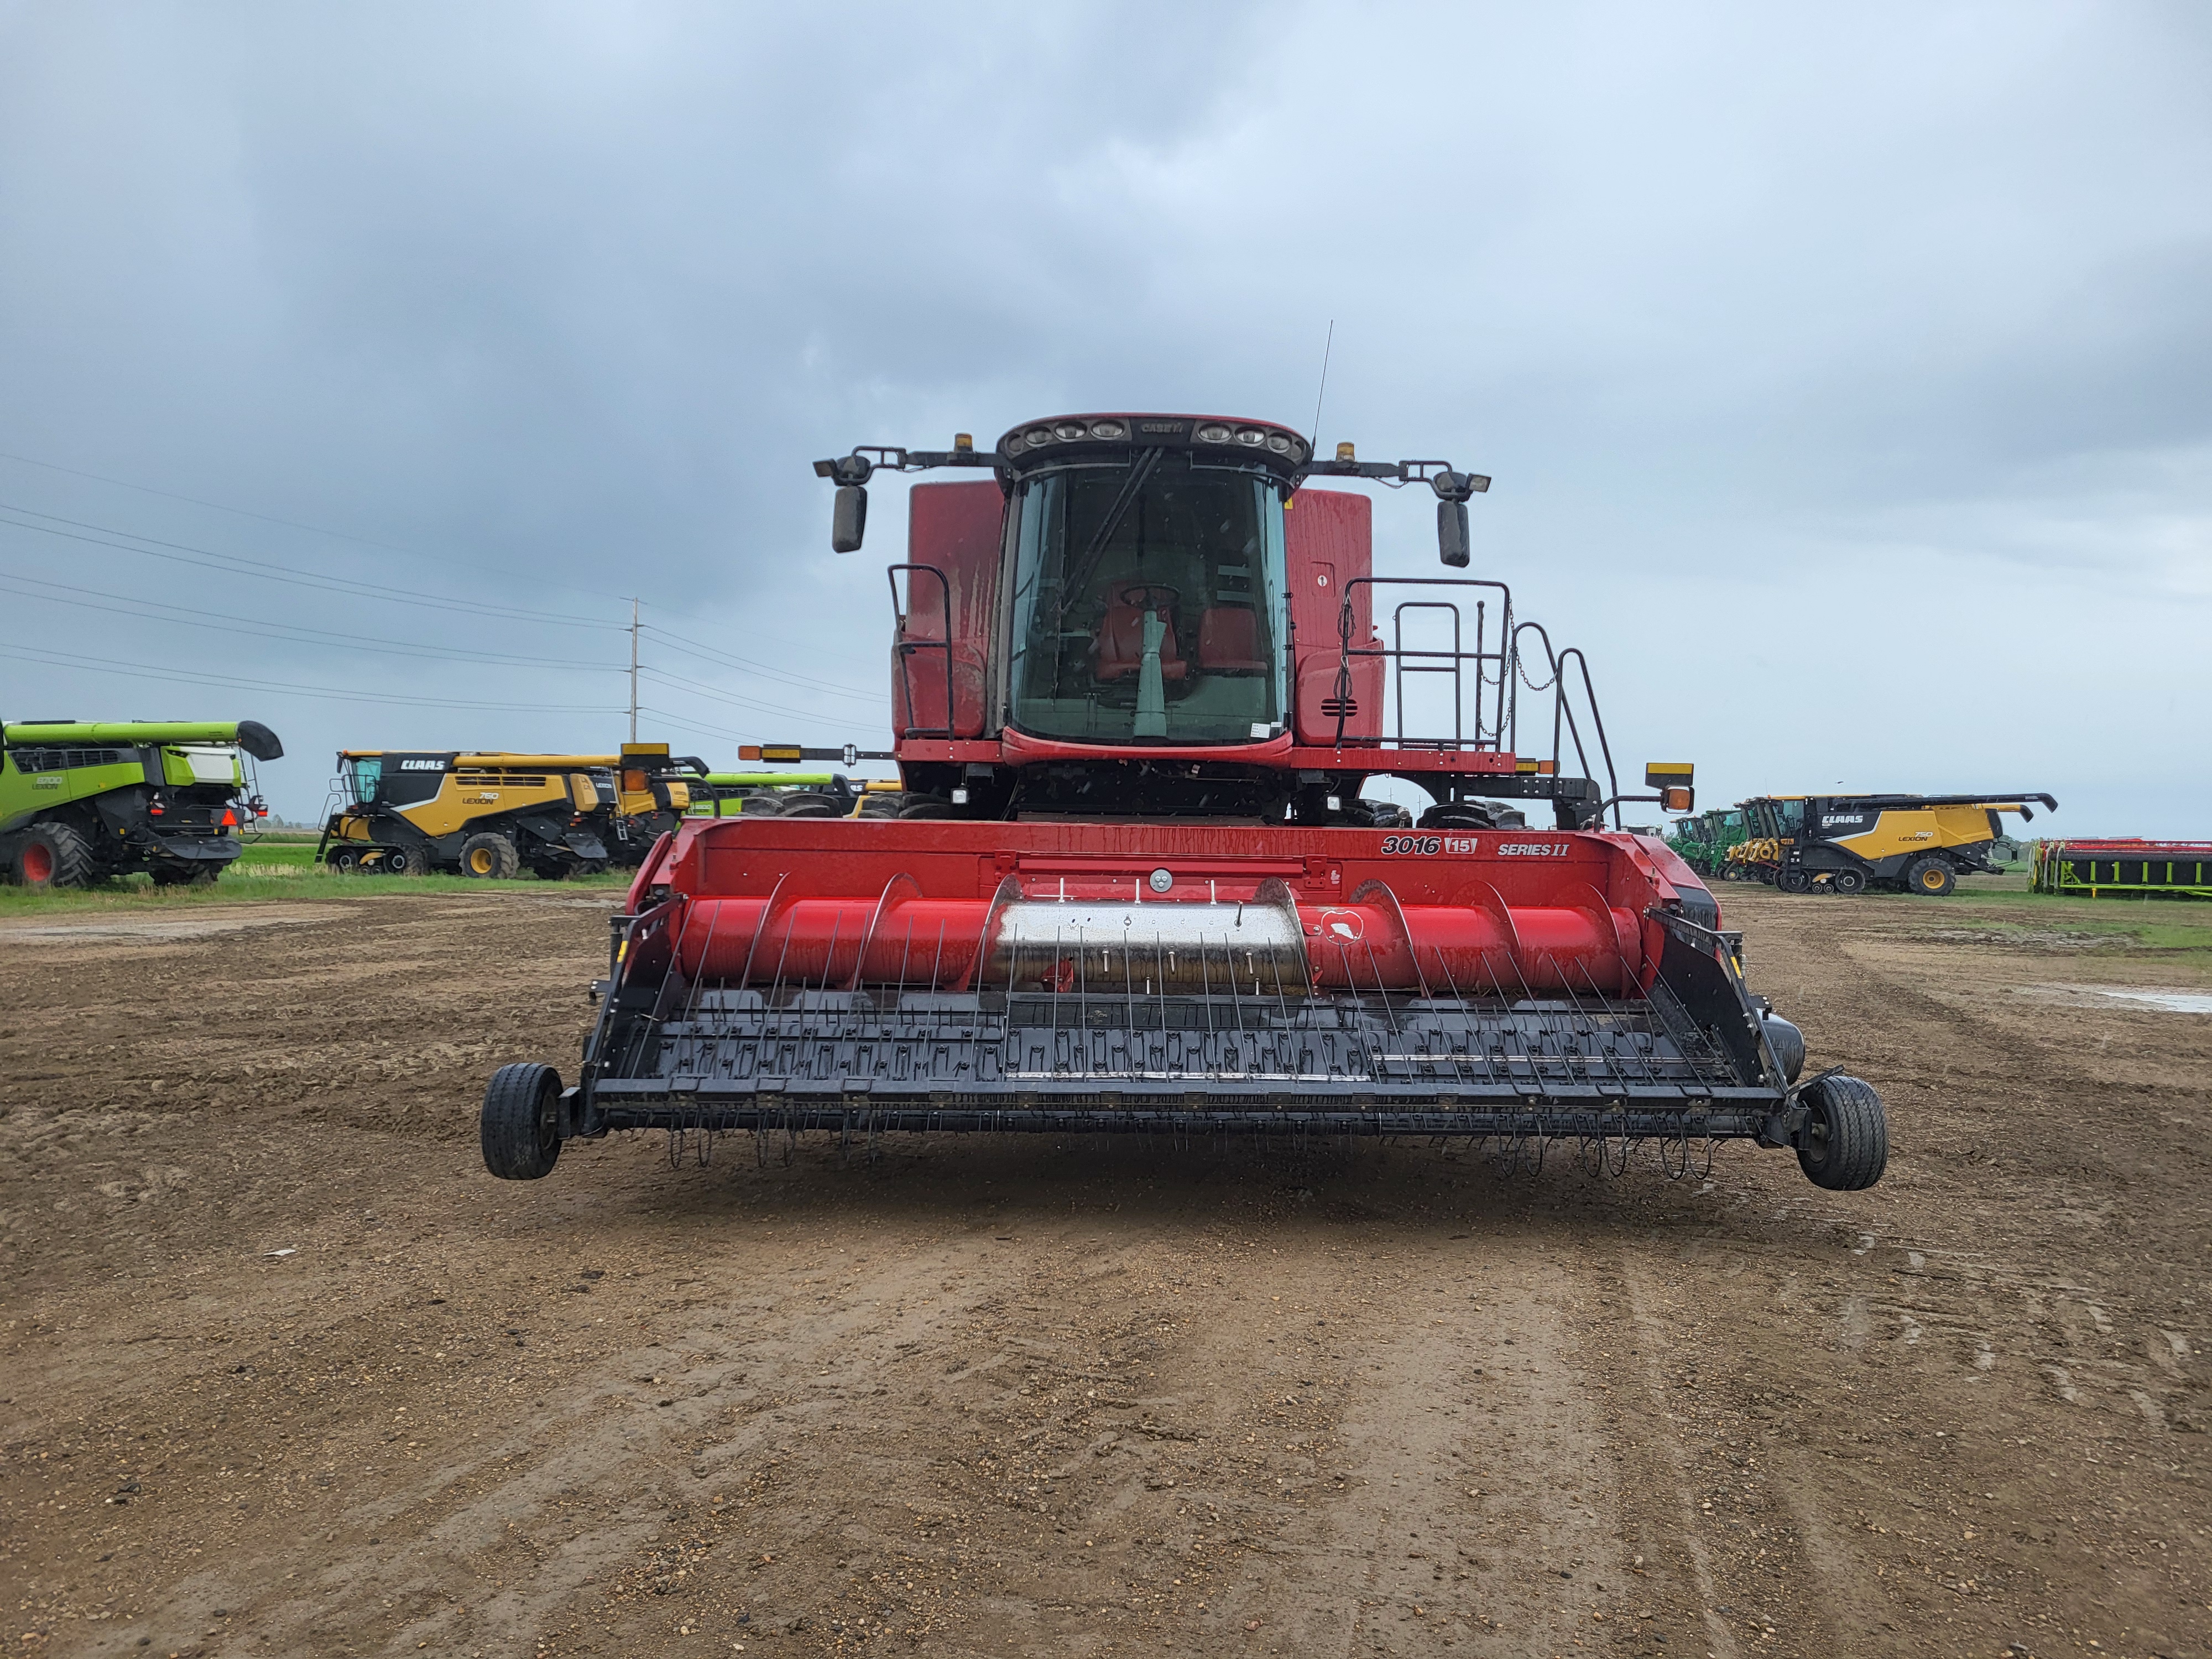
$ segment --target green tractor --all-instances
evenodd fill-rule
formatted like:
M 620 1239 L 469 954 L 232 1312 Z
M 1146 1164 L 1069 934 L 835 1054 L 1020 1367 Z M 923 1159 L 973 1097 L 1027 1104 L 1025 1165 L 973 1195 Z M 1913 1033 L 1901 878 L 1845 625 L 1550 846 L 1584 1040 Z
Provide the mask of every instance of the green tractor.
M 1727 878 L 1729 870 L 1728 852 L 1749 836 L 1745 813 L 1740 809 L 1716 810 L 1675 821 L 1667 838 L 1669 846 L 1695 872 L 1705 879 Z
M 143 871 L 159 885 L 211 883 L 242 851 L 240 831 L 267 814 L 260 796 L 247 793 L 247 770 L 240 753 L 258 762 L 282 757 L 282 743 L 268 727 L 251 720 L 234 722 L 15 723 L 0 726 L 0 870 L 16 884 L 33 889 L 79 888 L 105 878 Z

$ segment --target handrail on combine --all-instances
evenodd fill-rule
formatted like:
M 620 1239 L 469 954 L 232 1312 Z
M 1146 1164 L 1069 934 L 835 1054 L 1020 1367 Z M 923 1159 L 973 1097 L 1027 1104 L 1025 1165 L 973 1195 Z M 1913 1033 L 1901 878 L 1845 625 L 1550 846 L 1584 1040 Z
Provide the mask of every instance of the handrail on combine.
M 1340 661 L 1336 690 L 1338 745 L 1413 748 L 1498 750 L 1504 747 L 1512 716 L 1512 604 L 1510 588 L 1504 582 L 1480 579 L 1360 576 L 1346 582 L 1339 613 Z M 1486 601 L 1476 600 L 1474 650 L 1464 649 L 1463 617 L 1457 602 L 1446 599 L 1413 599 L 1401 602 L 1393 612 L 1393 642 L 1388 646 L 1354 646 L 1356 590 L 1384 586 L 1493 589 L 1501 596 L 1500 648 L 1486 650 Z M 1344 728 L 1352 709 L 1352 660 L 1365 657 L 1385 659 L 1392 662 L 1399 705 L 1396 736 L 1391 739 L 1348 735 Z M 1408 738 L 1405 733 L 1403 679 L 1407 673 L 1448 674 L 1452 678 L 1453 726 L 1451 737 Z M 1443 611 L 1452 615 L 1453 643 L 1450 650 L 1409 647 L 1403 644 L 1404 616 L 1407 611 Z M 1462 662 L 1476 664 L 1472 735 L 1468 731 Z M 1486 694 L 1494 694 L 1486 709 Z
M 1397 721 L 1396 740 L 1401 747 L 1408 743 L 1405 732 L 1406 707 L 1404 679 L 1407 673 L 1450 676 L 1452 684 L 1453 720 L 1452 748 L 1463 747 L 1463 690 L 1461 665 L 1462 636 L 1460 608 L 1449 601 L 1411 600 L 1400 603 L 1393 611 L 1393 671 Z M 1449 653 L 1422 650 L 1408 651 L 1403 645 L 1404 617 L 1407 611 L 1437 611 L 1448 613 L 1451 618 L 1452 647 Z M 1477 642 L 1479 652 L 1485 623 L 1484 601 L 1476 601 Z M 1449 657 L 1447 662 L 1416 662 L 1409 666 L 1404 659 L 1409 657 Z
M 1607 800 L 1612 806 L 1617 829 L 1620 827 L 1620 787 L 1584 653 L 1577 647 L 1555 651 L 1542 624 L 1533 621 L 1518 624 L 1514 631 L 1513 661 L 1518 672 L 1520 659 L 1518 639 L 1521 633 L 1534 630 L 1540 639 L 1552 674 L 1543 684 L 1528 683 L 1532 691 L 1554 690 L 1553 757 L 1555 766 L 1563 761 L 1562 734 L 1573 740 L 1582 775 L 1590 775 L 1587 752 L 1568 693 L 1565 667 L 1571 658 L 1581 673 L 1586 704 L 1607 773 Z M 1517 749 L 1517 696 L 1512 735 Z
M 951 636 L 951 608 L 949 580 L 942 568 L 926 563 L 903 562 L 890 564 L 887 569 L 897 632 L 895 647 L 908 724 L 898 734 L 901 738 L 951 738 L 956 736 L 955 690 Z M 927 728 L 911 724 L 917 714 L 908 660 L 915 652 L 941 650 L 945 661 L 945 720 L 942 729 Z M 906 625 L 913 611 L 912 573 L 927 573 L 938 580 L 944 602 L 945 637 L 937 641 L 908 638 Z M 900 572 L 909 573 L 907 610 L 900 611 L 897 577 Z

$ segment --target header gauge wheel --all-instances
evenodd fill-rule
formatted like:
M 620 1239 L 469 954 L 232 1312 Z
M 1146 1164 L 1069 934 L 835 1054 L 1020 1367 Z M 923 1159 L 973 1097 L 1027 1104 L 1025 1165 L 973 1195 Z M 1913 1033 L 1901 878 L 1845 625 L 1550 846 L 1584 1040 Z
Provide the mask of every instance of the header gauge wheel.
M 495 1176 L 505 1180 L 535 1180 L 550 1173 L 559 1156 L 558 1111 L 562 1089 L 559 1076 L 550 1066 L 536 1063 L 514 1063 L 500 1068 L 488 1085 L 482 1109 L 481 1130 L 482 1152 L 487 1169 Z
M 1873 1087 L 1861 1079 L 1840 1073 L 1828 1076 L 1807 1090 L 1802 1097 L 1808 1115 L 1796 1147 L 1802 1170 L 1815 1185 L 1829 1190 L 1854 1191 L 1873 1187 L 1885 1171 L 1888 1150 L 1885 1109 Z

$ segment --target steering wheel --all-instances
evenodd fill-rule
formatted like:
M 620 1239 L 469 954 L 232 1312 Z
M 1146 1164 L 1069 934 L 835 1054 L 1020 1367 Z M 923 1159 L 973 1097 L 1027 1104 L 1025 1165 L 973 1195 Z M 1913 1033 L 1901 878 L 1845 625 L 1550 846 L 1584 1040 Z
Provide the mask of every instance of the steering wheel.
M 1165 585 L 1140 583 L 1129 586 L 1121 589 L 1116 597 L 1121 604 L 1135 608 L 1151 608 L 1170 614 L 1180 600 L 1180 590 Z M 1165 604 L 1161 604 L 1154 595 L 1166 595 Z

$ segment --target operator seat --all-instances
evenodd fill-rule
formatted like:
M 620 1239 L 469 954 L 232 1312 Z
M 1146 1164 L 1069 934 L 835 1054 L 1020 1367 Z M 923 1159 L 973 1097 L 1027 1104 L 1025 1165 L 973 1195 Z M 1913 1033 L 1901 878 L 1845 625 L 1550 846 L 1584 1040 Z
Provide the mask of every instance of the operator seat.
M 1101 684 L 1111 684 L 1139 675 L 1143 659 L 1145 606 L 1117 602 L 1109 607 L 1091 646 L 1093 678 Z M 1157 607 L 1165 625 L 1159 656 L 1163 680 L 1172 684 L 1186 678 L 1189 667 L 1180 653 L 1171 616 L 1164 607 Z
M 1198 648 L 1198 665 L 1204 672 L 1235 675 L 1264 674 L 1269 665 L 1259 655 L 1256 615 L 1249 606 L 1221 605 L 1206 608 L 1200 618 Z

